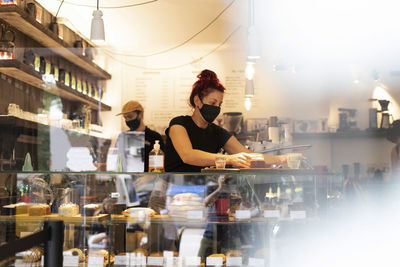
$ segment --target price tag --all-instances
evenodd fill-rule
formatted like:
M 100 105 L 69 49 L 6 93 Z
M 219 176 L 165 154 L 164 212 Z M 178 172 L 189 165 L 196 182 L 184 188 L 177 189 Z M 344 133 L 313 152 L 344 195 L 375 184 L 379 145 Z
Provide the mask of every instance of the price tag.
M 79 256 L 74 256 L 64 255 L 63 258 L 63 266 L 79 266 Z
M 280 218 L 280 210 L 264 210 L 264 217 L 267 218 Z
M 26 262 L 22 259 L 16 259 L 14 263 L 14 266 L 17 267 L 24 267 L 26 266 Z
M 237 210 L 235 213 L 235 218 L 238 219 L 250 219 L 251 217 L 251 211 L 249 210 Z
M 162 266 L 164 265 L 164 258 L 162 257 L 148 257 L 147 260 L 147 265 Z
M 290 218 L 293 219 L 302 219 L 306 218 L 306 211 L 304 210 L 301 210 L 297 211 L 290 211 Z
M 201 265 L 201 259 L 202 258 L 193 256 L 189 257 L 190 256 L 186 257 L 185 258 L 185 265 L 188 266 L 196 266 Z
M 78 266 L 79 264 L 79 256 L 70 256 L 66 255 L 68 256 L 64 256 L 63 266 Z
M 165 265 L 163 266 L 168 267 L 182 267 L 183 265 L 183 261 L 182 257 L 166 257 L 165 260 Z
M 174 257 L 173 260 L 173 266 L 177 267 L 181 267 L 183 264 L 183 258 L 181 257 Z
M 136 253 L 131 253 L 130 256 L 130 265 L 133 266 L 139 265 L 139 266 L 143 265 L 144 267 L 146 264 L 146 257 L 141 254 L 137 255 Z
M 173 258 L 174 256 L 174 255 L 173 251 L 163 251 L 163 257 L 166 258 Z
M 88 266 L 92 267 L 103 266 L 104 262 L 104 257 L 93 256 L 89 256 L 88 261 Z
M 226 265 L 229 266 L 240 266 L 244 265 L 242 263 L 242 257 L 227 257 L 226 260 Z
M 221 257 L 207 257 L 206 261 L 206 265 L 215 266 L 222 266 L 223 264 L 223 258 Z
M 119 198 L 120 196 L 119 192 L 112 192 L 111 194 L 111 198 Z
M 203 218 L 203 211 L 199 210 L 193 210 L 191 211 L 187 211 L 187 219 L 198 220 L 202 220 Z
M 264 259 L 254 258 L 249 258 L 248 266 L 251 267 L 249 266 L 254 267 L 262 267 L 266 266 L 264 264 Z
M 129 260 L 129 256 L 125 255 L 117 256 L 119 255 L 115 256 L 114 261 L 114 265 L 129 265 L 130 261 Z

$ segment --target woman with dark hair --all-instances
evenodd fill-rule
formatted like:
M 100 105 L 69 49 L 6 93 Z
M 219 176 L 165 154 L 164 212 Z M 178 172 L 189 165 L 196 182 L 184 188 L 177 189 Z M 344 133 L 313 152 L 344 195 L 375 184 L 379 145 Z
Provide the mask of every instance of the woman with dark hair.
M 219 151 L 223 148 L 229 155 L 223 155 L 226 161 L 226 164 L 241 167 L 250 167 L 250 162 L 251 158 L 250 151 L 246 148 L 231 134 L 221 127 L 213 123 L 215 119 L 219 114 L 223 99 L 225 88 L 220 82 L 216 74 L 210 70 L 204 70 L 198 75 L 198 79 L 193 85 L 189 101 L 193 111 L 192 116 L 179 116 L 172 119 L 166 132 L 167 139 L 165 149 L 165 170 L 169 172 L 199 172 L 203 167 L 215 165 L 215 160 Z M 266 163 L 271 164 L 278 163 L 286 160 L 286 156 L 274 156 L 264 155 Z
M 396 173 L 400 173 L 400 124 L 400 120 L 397 120 L 393 122 L 392 126 L 388 131 L 388 140 L 396 144 L 392 149 L 391 154 L 391 166 L 392 172 Z

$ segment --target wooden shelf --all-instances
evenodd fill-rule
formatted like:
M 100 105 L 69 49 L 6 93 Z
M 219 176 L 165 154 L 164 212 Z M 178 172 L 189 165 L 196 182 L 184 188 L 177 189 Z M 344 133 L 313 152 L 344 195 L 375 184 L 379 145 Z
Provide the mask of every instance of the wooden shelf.
M 378 129 L 376 130 L 368 130 L 360 131 L 362 130 L 356 131 L 358 130 L 350 131 L 339 131 L 335 133 L 292 133 L 293 138 L 296 139 L 305 139 L 326 138 L 333 138 L 331 139 L 340 138 L 386 138 L 387 134 L 387 131 Z
M 67 44 L 54 33 L 38 22 L 19 6 L 13 5 L 8 6 L 0 6 L 0 19 L 2 19 L 20 31 L 64 58 L 73 64 L 82 68 L 97 77 L 104 79 L 111 79 L 111 75 L 87 58 L 76 54 L 70 49 L 69 49 Z
M 32 68 L 28 66 L 17 60 L 0 60 L 0 72 L 26 83 L 41 89 L 52 94 L 58 95 L 64 98 L 75 101 L 83 102 L 87 104 L 92 108 L 99 111 L 99 106 L 102 111 L 110 111 L 111 107 L 88 96 L 80 93 L 72 88 L 68 87 L 61 83 L 57 83 L 57 85 L 52 85 L 47 83 L 42 80 L 41 74 L 37 72 Z
M 106 214 L 102 214 L 95 216 L 84 216 L 80 215 L 72 216 L 64 217 L 66 216 L 59 216 L 58 214 L 54 214 L 39 216 L 30 216 L 27 214 L 19 214 L 21 215 L 4 216 L 0 216 L 0 222 L 15 222 L 32 223 L 36 223 L 45 221 L 50 220 L 61 220 L 69 224 L 81 224 L 85 222 L 88 223 L 96 223 L 103 222 L 109 220 L 109 216 Z
M 29 129 L 38 130 L 38 125 L 42 125 L 44 127 L 55 127 L 57 126 L 53 126 L 44 124 L 37 122 L 26 120 L 12 116 L 2 115 L 0 115 L 0 126 L 6 126 L 24 128 Z M 109 138 L 105 137 L 100 137 L 100 136 L 83 133 L 76 131 L 67 129 L 59 128 L 64 130 L 68 135 L 69 136 L 78 136 L 83 137 L 81 136 L 93 137 L 97 138 L 100 140 L 109 140 Z

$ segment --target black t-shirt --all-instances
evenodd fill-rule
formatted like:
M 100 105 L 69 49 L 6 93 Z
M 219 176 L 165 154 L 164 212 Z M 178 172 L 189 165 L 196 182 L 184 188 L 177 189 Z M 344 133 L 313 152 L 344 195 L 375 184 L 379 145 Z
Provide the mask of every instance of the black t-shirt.
M 231 136 L 229 132 L 216 124 L 210 123 L 207 128 L 203 129 L 197 126 L 192 119 L 191 116 L 180 116 L 172 119 L 168 127 L 175 125 L 181 125 L 186 129 L 193 148 L 196 149 L 211 153 L 218 153 L 220 150 L 226 143 Z M 197 166 L 186 164 L 184 163 L 176 151 L 169 136 L 169 127 L 165 132 L 167 137 L 165 148 L 165 171 L 170 172 L 199 172 L 204 166 Z
M 144 171 L 147 172 L 148 172 L 149 162 L 149 154 L 151 150 L 152 150 L 155 143 L 155 140 L 159 140 L 160 148 L 163 152 L 165 152 L 164 148 L 165 149 L 163 140 L 161 135 L 157 132 L 152 130 L 147 127 L 145 129 L 145 152 L 144 157 L 145 155 L 144 161 L 145 165 L 144 166 Z

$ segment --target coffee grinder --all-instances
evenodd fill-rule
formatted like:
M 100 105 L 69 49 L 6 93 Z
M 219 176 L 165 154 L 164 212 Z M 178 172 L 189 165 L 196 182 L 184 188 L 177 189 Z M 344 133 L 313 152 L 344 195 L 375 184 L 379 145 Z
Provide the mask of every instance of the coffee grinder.
M 380 103 L 381 110 L 377 110 L 377 113 L 381 113 L 381 118 L 380 129 L 388 129 L 390 126 L 390 115 L 388 111 L 388 106 L 390 102 L 389 100 L 377 99 L 370 99 L 370 101 L 378 101 L 379 105 Z
M 339 113 L 339 130 L 343 131 L 344 130 L 357 130 L 357 123 L 355 119 L 356 111 L 358 110 L 354 109 L 340 108 L 338 109 Z

